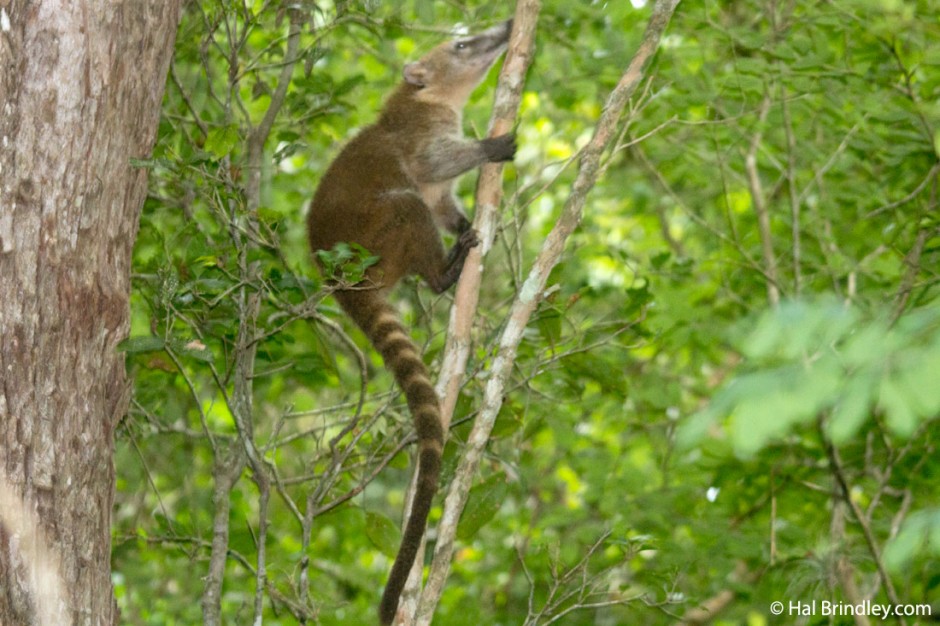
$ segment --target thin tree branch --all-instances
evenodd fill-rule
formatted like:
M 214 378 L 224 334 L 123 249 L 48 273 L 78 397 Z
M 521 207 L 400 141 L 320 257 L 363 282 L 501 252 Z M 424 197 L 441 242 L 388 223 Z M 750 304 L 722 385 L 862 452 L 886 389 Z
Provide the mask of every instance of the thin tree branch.
M 209 564 L 201 600 L 203 617 L 203 623 L 208 626 L 218 626 L 221 622 L 221 596 L 225 565 L 227 559 L 230 527 L 229 522 L 231 503 L 231 490 L 237 482 L 245 465 L 245 455 L 236 443 L 224 451 L 216 449 L 214 453 L 213 486 L 212 504 L 214 509 Z
M 883 212 L 894 209 L 911 201 L 921 194 L 928 184 L 932 182 L 936 182 L 936 177 L 940 170 L 940 161 L 937 161 L 931 168 L 923 180 L 907 195 L 898 200 L 892 202 L 882 206 L 866 214 L 866 219 L 873 217 Z
M 759 112 L 757 127 L 751 141 L 750 147 L 745 157 L 745 166 L 752 202 L 757 218 L 767 283 L 768 300 L 772 306 L 778 306 L 780 299 L 779 282 L 776 259 L 773 249 L 769 210 L 767 205 L 766 198 L 757 168 L 757 153 L 760 147 L 763 131 L 763 126 L 769 111 L 771 100 L 769 94 L 764 97 Z
M 478 303 L 483 270 L 483 259 L 492 247 L 500 216 L 499 211 L 502 194 L 503 163 L 489 163 L 482 166 L 476 192 L 476 206 L 474 225 L 480 235 L 481 245 L 470 250 L 457 286 L 451 313 L 441 371 L 438 378 L 437 392 L 442 399 L 441 413 L 445 432 L 451 420 L 470 349 L 470 331 Z M 493 137 L 509 132 L 513 126 L 520 105 L 525 76 L 533 57 L 535 26 L 541 2 L 529 0 L 517 6 L 513 30 L 504 62 L 500 74 L 488 136 Z
M 566 241 L 580 222 L 587 195 L 596 183 L 601 157 L 615 136 L 625 106 L 643 77 L 645 69 L 652 58 L 679 0 L 657 0 L 639 48 L 608 99 L 593 136 L 582 153 L 578 173 L 558 221 L 549 234 L 511 309 L 510 316 L 499 342 L 499 350 L 492 364 L 481 411 L 468 438 L 466 452 L 459 464 L 447 495 L 428 582 L 420 598 L 416 622 L 420 626 L 428 626 L 440 598 L 454 552 L 457 523 L 465 505 L 473 479 L 503 400 L 503 394 L 526 326 L 540 300 L 550 273 L 560 259 Z M 520 1 L 517 11 L 527 8 L 536 12 L 539 3 L 528 4 Z
M 871 527 L 860 506 L 851 496 L 852 492 L 838 451 L 834 445 L 822 434 L 830 464 L 830 468 L 839 486 L 842 498 L 852 511 L 857 523 L 861 529 L 870 553 L 874 561 L 882 583 L 885 588 L 886 595 L 891 603 L 896 605 L 900 604 L 900 599 L 885 568 L 880 549 Z M 899 615 L 898 619 L 902 626 L 906 626 L 907 622 L 904 617 Z
M 296 62 L 299 58 L 298 51 L 303 14 L 299 9 L 289 8 L 290 22 L 289 33 L 284 63 L 274 92 L 267 110 L 261 122 L 251 131 L 247 142 L 248 146 L 246 192 L 249 213 L 253 214 L 260 205 L 261 174 L 264 146 L 273 126 L 275 120 L 284 102 Z
M 441 417 L 444 433 L 448 432 L 471 348 L 470 332 L 478 304 L 483 268 L 483 259 L 492 247 L 499 219 L 499 208 L 502 195 L 502 179 L 503 163 L 489 163 L 482 166 L 477 188 L 474 226 L 479 234 L 481 244 L 470 250 L 457 285 L 454 301 L 451 311 L 446 343 L 436 390 L 441 401 Z M 488 135 L 492 137 L 509 132 L 512 127 L 520 105 L 525 76 L 532 59 L 536 22 L 540 7 L 539 0 L 522 0 L 517 4 L 513 27 L 505 59 L 500 73 Z M 400 615 L 415 615 L 425 552 L 421 547 L 402 595 Z M 405 499 L 406 511 L 410 509 L 417 477 L 415 472 Z
M 170 69 L 170 76 L 174 85 L 178 90 L 184 103 L 189 111 L 194 122 L 201 132 L 204 138 L 208 136 L 208 128 L 206 124 L 201 118 L 193 105 L 190 97 L 177 76 L 176 71 L 175 64 L 171 64 Z
M 798 297 L 802 290 L 802 275 L 801 212 L 801 206 L 796 186 L 796 156 L 797 152 L 795 135 L 793 128 L 786 87 L 781 86 L 781 102 L 787 147 L 787 155 L 786 176 L 791 212 L 791 230 L 793 265 L 794 276 L 793 281 L 794 294 Z
M 750 572 L 744 562 L 738 562 L 734 571 L 728 578 L 731 584 L 714 595 L 702 601 L 694 607 L 686 611 L 676 626 L 700 626 L 714 621 L 724 610 L 728 608 L 739 595 L 742 585 L 750 585 L 760 579 L 760 572 Z

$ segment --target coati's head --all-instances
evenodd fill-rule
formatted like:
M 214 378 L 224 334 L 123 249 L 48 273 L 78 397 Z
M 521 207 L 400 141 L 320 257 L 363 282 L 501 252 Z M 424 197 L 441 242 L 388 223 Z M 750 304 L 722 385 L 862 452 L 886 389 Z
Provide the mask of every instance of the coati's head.
M 506 48 L 512 27 L 512 19 L 476 35 L 462 37 L 439 45 L 417 61 L 406 65 L 403 72 L 405 81 L 419 89 L 418 98 L 448 103 L 460 109 L 473 90 L 482 80 L 493 63 Z

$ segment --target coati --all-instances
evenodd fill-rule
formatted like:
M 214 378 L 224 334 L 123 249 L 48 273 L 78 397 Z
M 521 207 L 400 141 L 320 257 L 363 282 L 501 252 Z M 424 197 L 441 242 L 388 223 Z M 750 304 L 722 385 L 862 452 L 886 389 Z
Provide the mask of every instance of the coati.
M 313 251 L 329 250 L 340 242 L 356 243 L 380 258 L 377 263 L 366 270 L 365 280 L 351 287 L 336 284 L 335 298 L 371 341 L 405 394 L 419 441 L 417 487 L 400 549 L 392 567 L 379 610 L 381 624 L 390 624 L 395 616 L 401 594 L 419 548 L 439 479 L 443 442 L 439 402 L 418 349 L 387 299 L 387 293 L 405 274 L 421 275 L 437 294 L 456 283 L 469 250 L 479 244 L 477 235 L 452 193 L 456 177 L 487 162 L 512 161 L 516 150 L 515 135 L 507 134 L 478 141 L 462 137 L 462 110 L 469 96 L 507 46 L 512 20 L 473 36 L 461 37 L 437 46 L 419 60 L 404 66 L 404 79 L 385 104 L 378 121 L 353 138 L 327 169 L 311 202 L 307 220 L 309 241 Z M 456 242 L 446 254 L 437 228 L 443 228 L 456 235 Z

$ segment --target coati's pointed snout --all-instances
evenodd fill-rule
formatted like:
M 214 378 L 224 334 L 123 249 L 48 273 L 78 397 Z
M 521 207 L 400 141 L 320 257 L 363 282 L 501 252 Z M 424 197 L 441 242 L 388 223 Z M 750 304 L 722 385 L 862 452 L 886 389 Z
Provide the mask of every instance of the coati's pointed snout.
M 482 32 L 477 36 L 481 39 L 488 39 L 491 43 L 490 48 L 494 48 L 504 46 L 508 44 L 509 39 L 512 29 L 513 23 L 513 19 L 511 18 Z
M 479 33 L 480 36 L 494 36 L 500 34 L 504 34 L 507 38 L 512 29 L 513 23 L 513 18 L 510 18 L 493 26 Z
M 462 108 L 470 94 L 485 76 L 487 71 L 507 48 L 513 21 L 507 20 L 477 34 L 459 37 L 439 45 L 430 51 L 420 59 L 405 66 L 403 74 L 406 83 L 422 91 L 422 99 L 439 103 L 449 102 L 455 110 Z
M 471 39 L 472 43 L 468 42 L 470 46 L 474 46 L 479 50 L 477 61 L 482 64 L 489 66 L 501 53 L 507 49 L 510 35 L 512 30 L 513 20 L 509 19 L 480 33 Z

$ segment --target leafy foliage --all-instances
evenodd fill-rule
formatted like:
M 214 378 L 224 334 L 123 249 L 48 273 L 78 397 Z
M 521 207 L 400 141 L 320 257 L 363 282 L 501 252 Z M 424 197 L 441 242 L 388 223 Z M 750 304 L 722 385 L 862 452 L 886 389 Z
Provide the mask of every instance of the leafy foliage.
M 832 301 L 813 304 L 805 302 L 787 303 L 779 309 L 766 312 L 742 341 L 740 351 L 755 371 L 738 376 L 715 395 L 708 407 L 685 423 L 679 437 L 691 445 L 726 415 L 730 416 L 729 430 L 733 448 L 741 455 L 751 455 L 799 425 L 811 425 L 820 418 L 827 435 L 837 444 L 851 443 L 871 415 L 883 416 L 887 431 L 906 440 L 940 412 L 940 385 L 936 384 L 936 373 L 940 371 L 940 311 L 934 308 L 917 311 L 901 319 L 894 328 L 881 319 L 864 321 L 856 312 Z
M 707 603 L 713 624 L 795 623 L 769 613 L 772 600 L 932 603 L 940 590 L 937 439 L 940 408 L 940 244 L 940 28 L 932 0 L 742 1 L 680 4 L 641 96 L 633 102 L 585 212 L 519 349 L 514 376 L 461 524 L 451 577 L 434 620 L 449 624 L 671 624 Z M 228 531 L 219 614 L 225 623 L 247 623 L 259 609 L 266 624 L 369 624 L 394 550 L 408 476 L 409 416 L 393 383 L 363 339 L 339 314 L 304 244 L 303 207 L 343 140 L 372 120 L 406 60 L 437 42 L 454 23 L 476 27 L 507 17 L 508 9 L 483 2 L 346 2 L 286 5 L 258 2 L 189 2 L 181 27 L 153 158 L 136 162 L 152 181 L 135 253 L 131 337 L 122 345 L 135 380 L 132 410 L 120 428 L 114 554 L 117 597 L 127 624 L 193 624 L 206 619 L 204 602 L 219 522 Z M 488 266 L 469 369 L 445 452 L 445 483 L 450 479 L 481 398 L 506 310 L 571 189 L 577 156 L 642 35 L 649 9 L 641 4 L 544 1 L 520 118 L 518 159 L 506 172 L 504 220 Z M 407 285 L 395 295 L 434 372 L 442 349 L 448 301 Z M 320 257 L 326 276 L 354 281 L 375 258 L 348 247 Z M 492 98 L 493 76 L 476 93 L 464 117 L 468 134 L 483 135 Z M 458 186 L 462 203 L 472 207 L 472 175 Z M 257 139 L 271 106 L 277 107 L 269 135 Z M 290 82 L 278 97 L 284 67 Z

